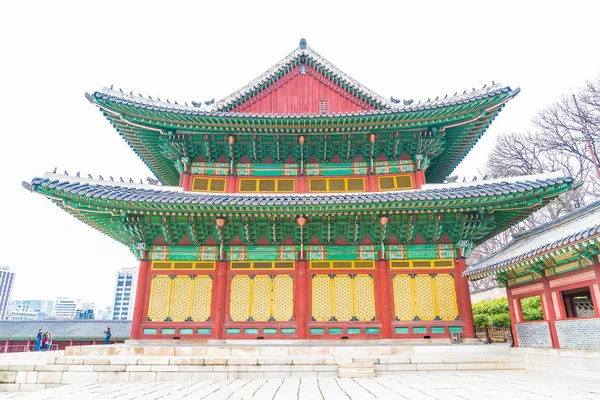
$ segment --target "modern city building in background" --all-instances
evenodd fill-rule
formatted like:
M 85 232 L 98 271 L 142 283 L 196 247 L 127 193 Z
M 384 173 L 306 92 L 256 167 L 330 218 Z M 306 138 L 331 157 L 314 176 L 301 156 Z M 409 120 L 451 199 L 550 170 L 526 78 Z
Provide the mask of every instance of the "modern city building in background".
M 117 272 L 113 305 L 113 320 L 131 320 L 133 315 L 133 307 L 132 303 L 135 295 L 137 285 L 138 267 L 134 267 L 132 268 L 124 268 L 119 272 Z
M 15 306 L 13 301 L 9 302 L 8 310 L 6 315 L 6 319 L 11 320 L 38 320 L 38 312 L 34 311 L 35 310 L 30 309 L 28 305 L 19 304 Z
M 43 319 L 52 317 L 54 305 L 54 302 L 50 300 L 13 300 L 9 302 L 7 317 L 9 319 L 15 319 L 10 317 L 11 312 L 36 312 L 36 319 Z
M 14 281 L 15 277 L 15 273 L 10 271 L 9 267 L 5 266 L 0 266 L 0 319 L 5 319 L 7 311 L 8 305 L 12 291 Z
M 59 319 L 74 319 L 77 311 L 82 309 L 82 305 L 83 301 L 80 299 L 75 299 L 67 297 L 58 297 L 56 299 L 54 311 L 53 316 Z

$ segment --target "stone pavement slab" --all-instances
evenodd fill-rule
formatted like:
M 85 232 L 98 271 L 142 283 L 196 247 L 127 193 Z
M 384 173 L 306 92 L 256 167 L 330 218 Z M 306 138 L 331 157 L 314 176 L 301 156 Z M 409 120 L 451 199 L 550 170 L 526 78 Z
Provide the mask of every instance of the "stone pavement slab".
M 65 385 L 28 393 L 21 392 L 0 394 L 0 399 L 38 400 L 53 399 L 91 399 L 95 398 L 129 400 L 170 399 L 207 399 L 211 400 L 280 399 L 324 400 L 419 399 L 427 400 L 466 399 L 600 399 L 600 380 L 566 377 L 544 373 L 520 371 L 461 371 L 443 372 L 432 373 L 414 372 L 398 375 L 381 376 L 372 378 L 344 378 L 322 377 L 221 380 L 151 382 L 101 382 Z

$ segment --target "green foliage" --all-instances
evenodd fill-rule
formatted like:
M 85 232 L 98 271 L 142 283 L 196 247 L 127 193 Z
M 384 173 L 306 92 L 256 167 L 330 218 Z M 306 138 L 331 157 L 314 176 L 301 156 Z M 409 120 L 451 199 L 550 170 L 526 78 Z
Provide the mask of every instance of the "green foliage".
M 488 326 L 499 327 L 510 327 L 511 323 L 507 297 L 497 299 L 485 300 L 472 305 L 473 312 L 474 324 L 476 328 Z M 528 321 L 535 320 L 543 320 L 543 314 L 539 295 L 533 297 L 525 298 L 521 301 L 524 320 Z
M 523 318 L 525 321 L 542 320 L 544 319 L 541 305 L 541 301 L 539 296 L 535 296 L 531 297 L 525 298 L 521 300 L 522 311 L 523 313 Z
M 501 327 L 510 327 L 511 325 L 510 316 L 507 298 L 503 297 L 498 299 L 486 300 L 473 304 L 473 310 L 474 324 L 476 328 L 488 326 Z

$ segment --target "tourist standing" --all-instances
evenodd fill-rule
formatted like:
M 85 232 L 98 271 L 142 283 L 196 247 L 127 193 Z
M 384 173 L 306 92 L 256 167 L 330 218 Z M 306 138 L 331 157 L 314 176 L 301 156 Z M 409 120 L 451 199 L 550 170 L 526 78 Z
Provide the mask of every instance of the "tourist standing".
M 40 349 L 42 338 L 42 329 L 39 329 L 39 330 L 36 336 L 36 343 L 35 352 L 40 351 Z
M 104 331 L 105 335 L 105 339 L 104 344 L 106 345 L 108 344 L 110 339 L 112 335 L 111 336 L 111 331 L 109 327 L 107 327 Z
M 47 332 L 47 350 L 52 350 L 52 334 L 49 332 Z
M 43 332 L 42 337 L 42 341 L 41 350 L 44 351 L 46 350 L 47 343 L 48 339 L 47 336 L 47 332 Z

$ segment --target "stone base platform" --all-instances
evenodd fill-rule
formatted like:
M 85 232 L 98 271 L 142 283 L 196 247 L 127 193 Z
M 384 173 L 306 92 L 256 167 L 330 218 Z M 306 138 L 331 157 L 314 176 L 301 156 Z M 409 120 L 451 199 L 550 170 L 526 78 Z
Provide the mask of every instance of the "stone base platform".
M 506 345 L 462 344 L 418 344 L 408 345 L 405 341 L 383 340 L 376 342 L 345 341 L 293 341 L 209 341 L 202 344 L 181 343 L 177 342 L 145 343 L 130 342 L 123 344 L 104 346 L 75 346 L 67 348 L 64 352 L 24 353 L 20 356 L 8 354 L 0 356 L 0 390 L 33 390 L 63 384 L 99 382 L 164 381 L 184 381 L 233 379 L 317 377 L 366 377 L 436 371 L 495 370 L 524 370 L 524 359 L 517 350 Z

